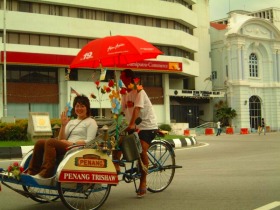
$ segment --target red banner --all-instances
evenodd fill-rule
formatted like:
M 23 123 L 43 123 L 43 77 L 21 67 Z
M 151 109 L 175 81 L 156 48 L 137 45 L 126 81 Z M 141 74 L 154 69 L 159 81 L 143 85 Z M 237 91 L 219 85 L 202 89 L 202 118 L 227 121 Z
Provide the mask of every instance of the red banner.
M 138 70 L 136 69 L 147 70 L 153 70 L 170 71 L 182 71 L 182 63 L 178 62 L 171 62 L 157 61 L 153 61 L 146 60 L 142 61 L 118 66 L 120 68 L 128 68 Z
M 70 64 L 75 57 L 76 56 L 67 55 L 45 54 L 36 53 L 16 52 L 12 52 L 8 51 L 7 54 L 7 64 L 34 64 L 43 65 L 58 66 L 62 66 L 69 67 Z M 156 61 L 144 60 L 142 61 L 128 64 L 124 65 L 118 65 L 118 68 L 124 68 L 122 69 L 128 68 L 136 70 L 138 69 L 145 70 L 154 70 L 165 71 L 182 72 L 182 63 L 180 62 L 174 62 Z M 3 64 L 3 51 L 1 51 L 1 61 Z

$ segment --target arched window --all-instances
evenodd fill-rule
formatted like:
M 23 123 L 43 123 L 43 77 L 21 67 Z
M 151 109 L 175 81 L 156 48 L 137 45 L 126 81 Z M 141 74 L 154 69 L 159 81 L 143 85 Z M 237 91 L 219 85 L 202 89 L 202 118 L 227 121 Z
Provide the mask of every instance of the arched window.
M 258 60 L 256 54 L 252 53 L 251 53 L 249 57 L 249 67 L 250 77 L 257 77 L 259 76 L 258 67 Z

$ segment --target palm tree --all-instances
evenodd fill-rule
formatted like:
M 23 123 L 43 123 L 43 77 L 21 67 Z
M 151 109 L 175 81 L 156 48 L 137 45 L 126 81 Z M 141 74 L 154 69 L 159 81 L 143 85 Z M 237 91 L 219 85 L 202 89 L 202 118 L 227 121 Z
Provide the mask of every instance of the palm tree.
M 215 103 L 216 113 L 216 117 L 221 120 L 222 125 L 226 126 L 230 126 L 230 121 L 237 116 L 236 111 L 230 107 L 228 107 L 227 103 L 221 100 L 216 105 Z

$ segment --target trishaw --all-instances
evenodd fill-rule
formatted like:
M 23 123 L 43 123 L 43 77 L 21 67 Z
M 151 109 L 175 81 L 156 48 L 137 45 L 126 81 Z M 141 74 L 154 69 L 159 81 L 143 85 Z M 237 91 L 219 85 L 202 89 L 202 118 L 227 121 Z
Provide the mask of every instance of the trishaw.
M 141 176 L 137 162 L 139 156 L 135 156 L 131 153 L 137 146 L 137 142 L 133 143 L 132 150 L 128 151 L 121 160 L 112 160 L 111 153 L 114 150 L 120 150 L 116 144 L 115 138 L 116 132 L 116 127 L 113 122 L 111 125 L 103 125 L 97 137 L 88 145 L 72 147 L 58 163 L 56 173 L 50 179 L 39 179 L 21 172 L 19 180 L 9 175 L 5 172 L 0 173 L 0 179 L 2 184 L 7 187 L 22 195 L 40 203 L 44 203 L 53 202 L 60 198 L 65 206 L 69 209 L 74 210 L 92 210 L 100 208 L 104 203 L 110 194 L 111 186 L 116 186 L 121 181 L 128 183 L 133 182 L 136 190 L 136 182 Z M 149 160 L 147 183 L 147 190 L 151 192 L 160 192 L 166 189 L 172 181 L 176 168 L 182 168 L 175 164 L 175 154 L 172 145 L 167 141 L 159 139 L 162 133 L 158 132 L 157 138 L 153 140 L 148 152 Z M 24 156 L 20 164 L 26 171 L 30 160 L 32 156 L 32 150 Z M 113 162 L 118 162 L 123 168 L 118 175 Z M 125 135 L 124 137 L 129 136 L 124 133 L 125 125 L 119 128 L 120 132 L 120 136 Z M 135 138 L 129 138 L 129 145 L 137 139 Z M 21 185 L 23 189 L 22 191 L 12 185 Z

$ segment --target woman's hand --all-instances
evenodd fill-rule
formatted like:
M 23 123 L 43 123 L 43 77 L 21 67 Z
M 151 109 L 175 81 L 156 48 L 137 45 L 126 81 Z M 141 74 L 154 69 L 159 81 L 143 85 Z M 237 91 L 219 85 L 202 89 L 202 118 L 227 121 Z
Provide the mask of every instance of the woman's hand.
M 61 118 L 60 116 L 61 120 L 61 124 L 62 126 L 66 126 L 67 124 L 70 120 L 71 119 L 67 116 L 67 112 L 63 111 L 61 114 Z

